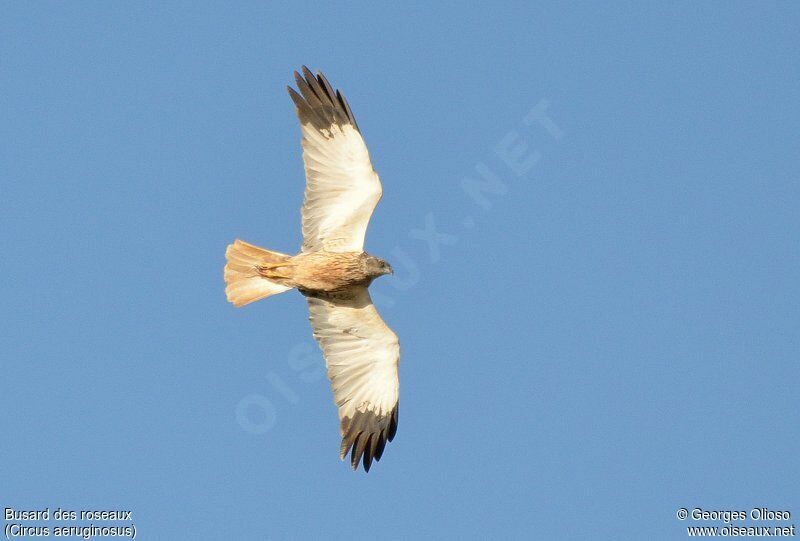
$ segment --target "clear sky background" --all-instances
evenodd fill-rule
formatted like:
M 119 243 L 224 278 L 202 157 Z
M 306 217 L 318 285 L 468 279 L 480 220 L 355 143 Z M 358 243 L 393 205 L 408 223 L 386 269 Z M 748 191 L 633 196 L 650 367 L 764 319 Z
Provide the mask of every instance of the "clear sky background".
M 391 6 L 315 3 L 4 3 L 0 26 L 0 314 L 0 508 L 131 509 L 141 539 L 421 538 L 684 539 L 687 523 L 676 519 L 677 508 L 790 510 L 800 526 L 800 402 L 798 398 L 800 298 L 800 9 L 795 3 L 549 4 Z M 399 434 L 368 475 L 338 461 L 338 420 L 302 296 L 293 291 L 239 310 L 226 303 L 222 278 L 225 246 L 236 237 L 288 253 L 301 245 L 299 212 L 304 184 L 297 120 L 285 87 L 302 63 L 322 71 L 347 94 L 385 187 L 365 247 L 393 263 L 396 273 L 372 286 L 382 314 L 402 340 Z M 482 172 L 495 180 L 472 192 Z

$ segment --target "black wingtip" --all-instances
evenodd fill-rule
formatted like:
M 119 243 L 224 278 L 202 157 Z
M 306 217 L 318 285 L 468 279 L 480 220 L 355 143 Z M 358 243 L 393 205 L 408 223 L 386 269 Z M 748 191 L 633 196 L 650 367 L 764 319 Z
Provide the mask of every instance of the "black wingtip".
M 388 435 L 387 438 L 388 441 L 392 441 L 396 435 L 398 423 L 399 413 L 399 402 L 398 402 L 392 412 Z
M 342 419 L 341 430 L 343 435 L 340 450 L 340 457 L 343 461 L 349 452 L 350 466 L 355 471 L 360 462 L 363 466 L 365 471 L 369 471 L 374 461 L 380 461 L 387 442 L 392 440 L 396 434 L 398 421 L 398 404 L 396 404 L 392 411 L 384 415 L 377 415 L 371 411 L 361 412 L 356 412 L 352 418 L 346 417 Z
M 289 92 L 297 107 L 301 122 L 311 121 L 317 129 L 323 130 L 333 125 L 343 126 L 351 125 L 356 131 L 360 131 L 348 103 L 340 91 L 334 89 L 322 73 L 318 70 L 316 77 L 307 66 L 303 65 L 300 71 L 293 71 L 297 92 Z

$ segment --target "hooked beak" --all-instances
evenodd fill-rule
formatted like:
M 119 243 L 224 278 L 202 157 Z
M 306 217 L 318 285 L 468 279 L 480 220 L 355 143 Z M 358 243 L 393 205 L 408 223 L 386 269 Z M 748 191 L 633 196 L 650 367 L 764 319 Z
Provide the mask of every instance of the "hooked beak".
M 387 274 L 394 274 L 392 267 L 387 262 Z

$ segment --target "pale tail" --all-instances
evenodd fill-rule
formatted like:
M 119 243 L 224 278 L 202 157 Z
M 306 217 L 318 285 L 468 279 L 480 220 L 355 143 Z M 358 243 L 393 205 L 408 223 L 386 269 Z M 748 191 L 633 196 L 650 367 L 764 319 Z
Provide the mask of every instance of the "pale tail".
M 278 263 L 289 259 L 291 256 L 257 247 L 237 239 L 234 243 L 228 246 L 226 252 L 227 263 L 224 270 L 224 277 L 226 284 L 226 293 L 228 301 L 239 307 L 250 303 L 291 289 L 292 288 L 269 280 L 260 275 L 257 267 L 261 265 Z

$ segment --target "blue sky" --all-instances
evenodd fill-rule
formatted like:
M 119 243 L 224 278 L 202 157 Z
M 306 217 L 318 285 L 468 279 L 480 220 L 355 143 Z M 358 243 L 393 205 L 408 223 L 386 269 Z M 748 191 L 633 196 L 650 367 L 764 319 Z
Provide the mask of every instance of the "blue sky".
M 800 313 L 800 101 L 800 10 L 795 3 L 513 4 L 481 9 L 458 3 L 398 6 L 305 4 L 101 3 L 7 3 L 0 24 L 0 248 L 1 254 L 0 507 L 130 510 L 142 539 L 420 538 L 683 539 L 690 524 L 676 519 L 676 509 L 778 509 L 800 515 L 800 401 L 797 393 Z M 225 301 L 222 278 L 225 246 L 235 237 L 288 253 L 300 247 L 299 209 L 304 183 L 296 118 L 284 87 L 302 64 L 322 71 L 350 100 L 385 188 L 367 237 L 366 250 L 392 261 L 397 274 L 373 284 L 374 298 L 403 345 L 399 433 L 369 475 L 338 461 L 338 422 L 302 297 L 293 291 L 238 310 Z

